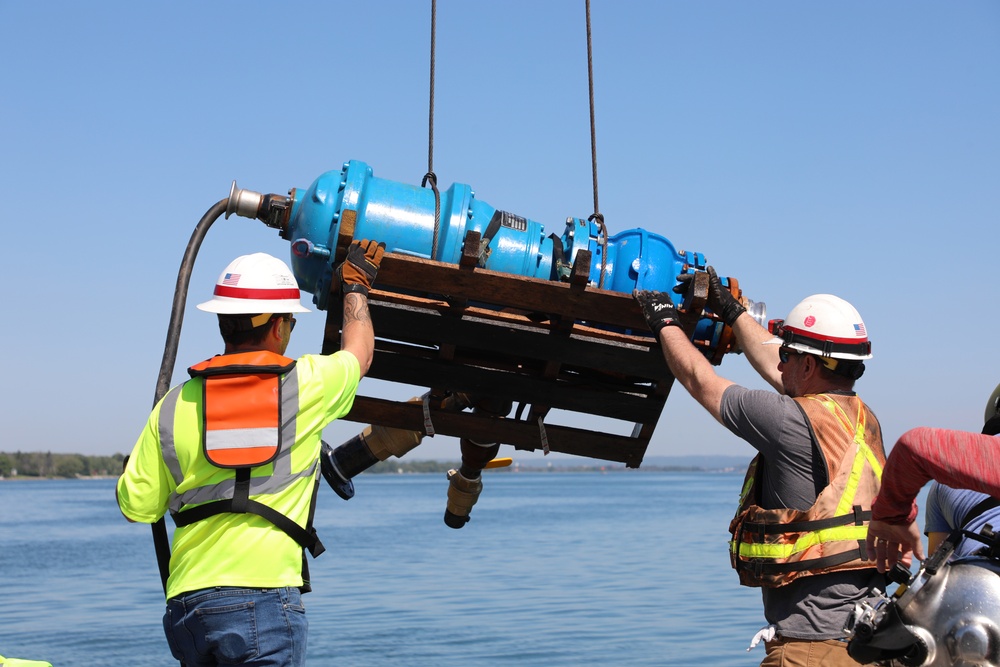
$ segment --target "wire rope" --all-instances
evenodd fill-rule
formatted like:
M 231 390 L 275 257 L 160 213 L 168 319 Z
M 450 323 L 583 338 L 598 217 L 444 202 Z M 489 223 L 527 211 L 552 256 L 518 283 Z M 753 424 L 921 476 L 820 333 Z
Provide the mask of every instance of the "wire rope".
M 434 194 L 435 204 L 435 211 L 431 252 L 430 259 L 437 259 L 437 250 L 440 225 L 440 195 L 437 185 L 437 178 L 433 168 L 434 128 L 434 105 L 435 71 L 436 31 L 436 0 L 431 0 L 430 59 L 428 133 L 429 137 L 428 144 L 428 169 L 421 182 L 421 187 L 425 187 L 429 184 Z
M 602 249 L 601 256 L 601 269 L 599 278 L 598 287 L 603 289 L 606 274 L 607 252 L 607 231 L 603 214 L 600 212 L 598 190 L 598 178 L 594 89 L 592 36 L 591 19 L 591 5 L 590 0 L 586 0 L 586 26 L 590 121 L 590 130 L 592 154 L 592 173 L 593 183 L 594 213 L 587 219 L 598 224 L 600 232 L 599 241 Z

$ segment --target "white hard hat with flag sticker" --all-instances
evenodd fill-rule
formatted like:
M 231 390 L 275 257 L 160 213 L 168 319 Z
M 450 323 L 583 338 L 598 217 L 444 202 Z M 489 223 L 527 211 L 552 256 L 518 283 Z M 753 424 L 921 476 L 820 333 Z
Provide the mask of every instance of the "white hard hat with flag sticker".
M 196 305 L 199 310 L 220 314 L 249 314 L 311 312 L 300 304 L 300 292 L 296 281 L 289 267 L 282 261 L 265 253 L 255 253 L 238 257 L 229 264 L 218 278 L 212 300 Z
M 861 361 L 872 358 L 871 345 L 865 325 L 859 313 L 850 303 L 836 296 L 827 294 L 816 294 L 808 297 L 795 306 L 785 320 L 771 321 L 769 329 L 777 337 L 764 344 L 780 344 L 802 352 L 837 359 Z

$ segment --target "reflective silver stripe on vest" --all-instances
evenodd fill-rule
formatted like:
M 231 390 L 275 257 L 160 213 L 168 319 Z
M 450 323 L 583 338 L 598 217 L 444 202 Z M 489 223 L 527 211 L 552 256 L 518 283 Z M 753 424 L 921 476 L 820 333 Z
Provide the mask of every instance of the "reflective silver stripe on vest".
M 318 461 L 314 461 L 310 467 L 298 473 L 291 473 L 291 451 L 295 440 L 297 412 L 299 406 L 297 368 L 293 369 L 282 378 L 281 386 L 282 432 L 282 447 L 273 464 L 272 475 L 252 477 L 250 481 L 250 495 L 279 493 L 299 479 L 314 477 L 318 474 Z M 182 507 L 217 500 L 232 498 L 236 479 L 232 478 L 216 484 L 190 489 L 181 494 L 172 493 L 168 503 L 171 512 L 179 512 Z M 161 450 L 169 468 L 168 458 L 174 461 L 171 471 L 178 485 L 183 479 L 177 459 L 172 427 L 176 401 L 170 412 L 170 429 L 160 428 Z M 163 422 L 163 408 L 161 408 L 161 426 Z
M 176 449 L 174 445 L 174 426 L 177 402 L 181 393 L 181 387 L 175 387 L 162 400 L 158 423 L 158 432 L 163 460 L 177 486 L 182 482 L 183 476 L 178 459 Z
M 206 446 L 209 452 L 213 452 L 217 450 L 240 449 L 258 447 L 267 447 L 269 452 L 278 438 L 278 428 L 261 427 L 257 428 L 224 429 L 212 430 L 206 435 Z

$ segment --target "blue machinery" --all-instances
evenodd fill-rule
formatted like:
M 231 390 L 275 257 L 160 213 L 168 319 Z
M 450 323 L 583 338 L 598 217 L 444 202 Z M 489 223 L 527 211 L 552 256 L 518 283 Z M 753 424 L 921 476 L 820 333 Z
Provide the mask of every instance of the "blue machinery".
M 340 320 L 339 289 L 334 272 L 352 239 L 375 239 L 386 243 L 386 254 L 369 301 L 378 341 L 369 377 L 426 388 L 432 400 L 399 402 L 359 395 L 347 419 L 425 434 L 439 433 L 482 442 L 513 444 L 517 449 L 543 449 L 620 462 L 638 468 L 674 380 L 631 295 L 632 289 L 671 290 L 680 274 L 694 272 L 696 279 L 683 304 L 687 311 L 702 314 L 688 334 L 715 365 L 733 348 L 732 331 L 704 307 L 708 289 L 702 254 L 679 251 L 665 237 L 637 228 L 609 236 L 596 222 L 570 217 L 560 235 L 546 233 L 542 224 L 492 207 L 476 198 L 470 186 L 456 183 L 439 195 L 436 191 L 377 178 L 365 162 L 349 161 L 340 170 L 323 173 L 306 190 L 292 189 L 287 197 L 232 188 L 225 214 L 260 219 L 290 242 L 291 265 L 301 288 L 313 294 L 314 305 L 328 313 L 323 352 L 339 349 Z M 633 423 L 631 435 L 548 424 L 544 420 L 552 408 Z M 467 412 L 442 399 L 458 394 L 473 398 L 460 406 L 480 406 Z M 753 316 L 763 322 L 765 305 L 744 300 Z M 723 283 L 741 299 L 737 281 L 728 277 Z

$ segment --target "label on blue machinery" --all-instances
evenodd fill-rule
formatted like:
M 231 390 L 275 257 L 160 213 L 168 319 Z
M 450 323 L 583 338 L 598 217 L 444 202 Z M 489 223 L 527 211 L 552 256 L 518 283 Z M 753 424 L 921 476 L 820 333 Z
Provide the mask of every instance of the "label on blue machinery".
M 500 214 L 500 222 L 502 226 L 516 231 L 523 232 L 527 232 L 527 222 L 526 218 L 504 211 L 498 211 Z

